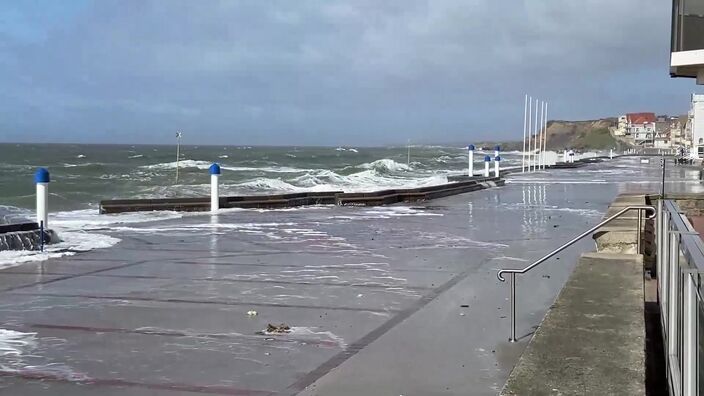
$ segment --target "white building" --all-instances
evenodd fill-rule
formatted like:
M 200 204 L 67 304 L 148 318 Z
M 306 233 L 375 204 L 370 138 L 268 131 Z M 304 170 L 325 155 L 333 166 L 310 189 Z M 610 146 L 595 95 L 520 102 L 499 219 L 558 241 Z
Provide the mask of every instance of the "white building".
M 695 150 L 691 151 L 692 156 L 700 159 L 704 159 L 704 95 L 700 94 L 693 94 L 691 102 L 691 116 L 692 114 L 691 125 L 692 140 Z
M 625 136 L 627 133 L 628 123 L 628 119 L 627 115 L 621 115 L 620 117 L 619 115 L 617 127 L 614 131 L 614 134 L 618 136 Z
M 631 136 L 635 145 L 651 147 L 653 146 L 656 132 L 656 118 L 654 113 L 628 113 L 626 116 L 626 135 Z

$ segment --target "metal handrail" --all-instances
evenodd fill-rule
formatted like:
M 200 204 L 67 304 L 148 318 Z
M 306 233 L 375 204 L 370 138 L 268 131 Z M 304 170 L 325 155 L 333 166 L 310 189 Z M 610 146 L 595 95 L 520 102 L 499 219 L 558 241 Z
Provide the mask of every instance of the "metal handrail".
M 653 212 L 645 218 L 648 219 L 653 219 L 657 214 L 656 208 L 649 205 L 632 205 L 623 209 L 584 232 L 562 245 L 525 268 L 519 269 L 502 269 L 498 271 L 497 276 L 501 282 L 505 282 L 504 274 L 510 274 L 511 278 L 511 293 L 510 297 L 511 309 L 511 334 L 509 340 L 511 342 L 516 342 L 515 331 L 515 289 L 516 285 L 515 278 L 515 274 L 523 274 L 527 272 L 588 235 L 627 212 L 631 210 L 638 210 L 637 242 L 638 248 L 638 253 L 640 253 L 640 239 L 642 224 L 642 210 Z

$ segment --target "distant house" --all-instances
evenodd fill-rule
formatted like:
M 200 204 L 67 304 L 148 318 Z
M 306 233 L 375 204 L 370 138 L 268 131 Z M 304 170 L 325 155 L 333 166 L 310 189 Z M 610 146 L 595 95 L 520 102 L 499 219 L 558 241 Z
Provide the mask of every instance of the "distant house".
M 679 117 L 671 117 L 669 121 L 669 131 L 670 141 L 671 145 L 677 147 L 681 146 L 685 146 L 684 129 Z
M 626 114 L 625 115 L 619 116 L 618 120 L 617 127 L 614 131 L 615 136 L 625 136 L 627 133 L 628 122 Z
M 626 116 L 626 134 L 632 136 L 635 145 L 652 146 L 654 143 L 656 132 L 656 123 L 657 119 L 654 113 L 628 113 Z

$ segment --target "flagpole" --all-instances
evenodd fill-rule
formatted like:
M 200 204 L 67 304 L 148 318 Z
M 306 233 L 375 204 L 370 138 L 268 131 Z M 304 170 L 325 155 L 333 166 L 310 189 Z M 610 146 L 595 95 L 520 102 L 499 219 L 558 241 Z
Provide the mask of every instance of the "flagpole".
M 548 104 L 546 101 L 545 106 L 544 114 L 545 112 L 544 123 L 544 137 L 543 142 L 544 152 L 548 151 L 547 150 L 547 135 L 548 127 L 547 129 L 548 115 Z M 543 162 L 543 169 L 547 168 L 546 167 L 546 161 L 544 157 Z
M 522 162 L 522 173 L 526 172 L 525 171 L 526 149 L 526 128 L 527 114 L 528 96 L 526 93 L 525 97 L 524 106 L 524 116 L 523 137 L 523 141 Z
M 528 151 L 526 152 L 527 162 L 527 168 L 528 172 L 530 172 L 531 154 L 530 152 L 531 148 L 531 140 L 532 112 L 532 97 L 529 97 L 528 108 L 528 130 L 527 128 L 528 134 Z
M 544 110 L 545 102 L 541 100 L 540 129 L 540 137 L 538 150 L 539 154 L 538 161 L 538 167 L 539 169 L 543 169 L 544 155 L 542 148 L 543 148 L 543 138 L 544 128 L 543 130 L 544 122 Z
M 177 143 L 176 164 L 176 176 L 175 183 L 178 183 L 179 175 L 179 170 L 180 150 L 180 145 L 182 134 L 181 132 L 176 132 Z
M 535 125 L 534 132 L 535 132 L 534 143 L 534 150 L 533 148 L 534 155 L 533 168 L 534 172 L 536 170 L 537 156 L 537 152 L 538 130 L 538 99 L 536 99 L 535 106 L 535 117 L 534 121 Z

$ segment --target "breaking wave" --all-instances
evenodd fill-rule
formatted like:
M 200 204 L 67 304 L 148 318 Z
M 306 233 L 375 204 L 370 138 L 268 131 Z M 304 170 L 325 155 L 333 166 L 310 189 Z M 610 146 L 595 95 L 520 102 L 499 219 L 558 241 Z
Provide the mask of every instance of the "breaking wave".
M 391 159 L 386 158 L 374 161 L 370 163 L 365 163 L 357 166 L 357 168 L 374 170 L 382 172 L 394 172 L 409 171 L 412 169 L 409 165 L 397 162 Z

